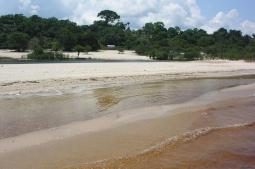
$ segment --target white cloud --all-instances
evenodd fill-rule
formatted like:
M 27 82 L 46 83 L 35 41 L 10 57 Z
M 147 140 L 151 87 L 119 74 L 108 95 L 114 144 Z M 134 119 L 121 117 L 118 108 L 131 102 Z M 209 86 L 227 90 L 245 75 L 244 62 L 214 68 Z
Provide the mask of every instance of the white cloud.
M 30 6 L 31 10 L 30 13 L 33 14 L 37 14 L 40 9 L 41 8 L 37 5 L 32 5 Z
M 212 33 L 222 27 L 226 28 L 227 29 L 233 29 L 242 30 L 244 34 L 250 34 L 255 33 L 255 22 L 250 21 L 248 20 L 242 21 L 237 10 L 235 9 L 233 9 L 226 13 L 222 12 L 217 13 L 215 17 L 210 20 L 201 27 L 202 28 L 206 30 L 208 31 L 206 32 Z
M 201 10 L 197 3 L 197 0 L 40 0 L 35 1 L 31 0 L 19 0 L 20 9 L 26 14 L 36 14 L 45 12 L 44 5 L 54 4 L 54 15 L 59 14 L 62 18 L 69 19 L 80 24 L 91 24 L 93 21 L 98 20 L 97 15 L 101 10 L 107 9 L 115 11 L 119 14 L 124 22 L 130 22 L 133 28 L 137 28 L 141 27 L 148 22 L 152 22 L 161 21 L 165 23 L 166 27 L 175 26 L 179 26 L 184 29 L 197 27 L 205 29 L 210 33 L 222 27 L 229 29 L 241 29 L 244 33 L 249 34 L 255 33 L 255 22 L 248 20 L 244 20 L 239 16 L 239 12 L 235 9 L 226 12 L 220 11 L 212 18 L 207 18 L 201 14 Z M 37 2 L 40 6 L 34 3 Z
M 19 0 L 20 4 L 21 2 L 21 6 L 22 8 L 26 8 L 31 4 L 31 0 Z
M 203 25 L 202 28 L 206 30 L 210 33 L 214 32 L 216 30 L 222 27 L 229 29 L 231 28 L 233 29 L 237 27 L 240 21 L 238 20 L 240 19 L 239 16 L 238 11 L 234 9 L 233 9 L 226 13 L 226 14 L 223 12 L 222 11 L 217 13 L 216 16 Z
M 133 27 L 139 27 L 144 25 L 144 23 L 149 22 L 162 21 L 168 26 L 174 26 L 179 25 L 183 27 L 194 27 L 202 23 L 204 19 L 200 12 L 200 9 L 197 4 L 195 0 L 120 0 L 116 1 L 110 0 L 61 0 L 62 4 L 68 9 L 72 10 L 72 16 L 70 16 L 70 19 L 80 24 L 90 24 L 97 19 L 97 13 L 104 9 L 108 9 L 113 10 L 120 14 L 123 20 L 131 22 L 133 25 Z
M 242 22 L 241 25 L 241 30 L 248 34 L 254 34 L 255 32 L 255 22 L 249 21 L 250 20 L 246 20 Z
M 40 8 L 38 5 L 34 5 L 31 0 L 19 0 L 20 6 L 21 4 L 20 9 L 28 11 L 26 10 L 28 10 L 30 14 L 37 14 L 39 12 Z

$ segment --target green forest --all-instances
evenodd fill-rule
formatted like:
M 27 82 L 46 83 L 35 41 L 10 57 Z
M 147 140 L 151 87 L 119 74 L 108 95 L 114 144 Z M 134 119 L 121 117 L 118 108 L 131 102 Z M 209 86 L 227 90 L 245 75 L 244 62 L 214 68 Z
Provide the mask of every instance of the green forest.
M 96 51 L 100 49 L 107 49 L 107 45 L 115 45 L 117 49 L 121 51 L 126 50 L 135 50 L 137 54 L 147 56 L 157 60 L 187 60 L 210 59 L 224 59 L 239 60 L 237 59 L 251 60 L 255 60 L 255 35 L 244 35 L 240 30 L 229 30 L 222 28 L 209 35 L 205 30 L 195 28 L 183 30 L 179 27 L 174 27 L 166 28 L 163 22 L 146 23 L 141 29 L 130 29 L 130 23 L 124 23 L 120 21 L 120 17 L 115 11 L 105 10 L 98 13 L 98 19 L 91 25 L 79 25 L 68 20 L 60 20 L 56 18 L 43 18 L 36 15 L 28 17 L 21 14 L 9 15 L 0 16 L 0 49 L 13 49 L 21 52 L 30 49 L 34 52 L 28 56 L 32 59 L 60 59 L 64 57 L 60 51 L 72 51 L 83 52 Z

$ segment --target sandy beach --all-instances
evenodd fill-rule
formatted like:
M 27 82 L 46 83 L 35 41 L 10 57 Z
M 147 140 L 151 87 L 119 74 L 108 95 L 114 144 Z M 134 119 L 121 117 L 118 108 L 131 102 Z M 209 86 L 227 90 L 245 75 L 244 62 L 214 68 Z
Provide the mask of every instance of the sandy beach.
M 237 72 L 235 75 L 238 75 L 238 72 L 250 71 L 254 71 L 255 67 L 255 63 L 250 63 L 242 61 L 195 61 L 191 62 L 153 62 L 145 63 L 141 62 L 121 63 L 84 63 L 76 64 L 78 63 L 48 64 L 1 64 L 0 69 L 0 74 L 1 76 L 0 83 L 22 82 L 27 81 L 38 81 L 50 79 L 84 79 L 106 77 L 133 76 L 158 75 L 171 75 L 177 78 L 181 76 L 190 75 L 196 76 L 196 74 L 212 74 L 214 73 L 223 76 L 222 74 L 227 73 L 231 74 Z
M 118 1 L 102 0 L 61 0 L 57 1 L 43 0 L 20 0 L 8 1 L 0 0 L 0 169 L 255 169 L 255 11 L 251 2 L 245 3 L 241 0 L 223 2 L 196 0 L 147 0 L 122 0 Z
M 123 54 L 118 54 L 117 51 L 104 51 L 90 54 L 94 56 L 92 58 L 122 59 L 122 62 L 83 63 L 68 63 L 18 64 L 0 64 L 0 95 L 13 94 L 43 92 L 64 92 L 83 87 L 86 89 L 101 86 L 117 85 L 122 85 L 162 80 L 177 79 L 190 78 L 213 77 L 235 76 L 255 74 L 255 62 L 235 61 L 218 60 L 210 61 L 175 62 L 164 62 L 148 61 L 148 57 L 138 56 L 131 51 L 127 51 Z M 18 54 L 9 52 L 8 57 L 17 57 Z M 133 60 L 132 62 L 124 62 L 128 60 Z M 1 51 L 1 53 L 6 53 L 6 51 Z M 72 53 L 73 56 L 76 53 Z M 134 60 L 140 60 L 139 62 Z
M 77 52 L 63 52 L 63 54 L 64 54 L 70 58 L 79 58 L 103 60 L 114 61 L 151 61 L 151 59 L 149 57 L 145 56 L 139 56 L 133 51 L 124 51 L 124 53 L 122 54 L 115 50 L 101 50 L 97 52 L 91 52 L 87 53 L 81 52 L 79 56 L 78 56 Z M 0 52 L 0 59 L 1 57 L 5 58 L 20 59 L 24 58 L 23 59 L 27 58 L 27 54 L 31 53 L 31 51 L 19 52 L 18 52 L 11 50 L 6 49 L 6 50 L 1 49 Z
M 190 156 L 182 156 L 184 147 L 188 148 L 186 144 L 198 145 L 202 142 L 209 144 L 208 140 L 218 139 L 223 141 L 228 139 L 218 136 L 218 131 L 232 135 L 238 133 L 248 139 L 254 139 L 247 131 L 252 131 L 254 127 L 255 67 L 255 62 L 217 60 L 209 61 L 176 62 L 130 61 L 141 57 L 130 53 L 126 53 L 120 56 L 125 57 L 129 62 L 81 63 L 1 64 L 0 69 L 0 134 L 0 168 L 7 169 L 17 168 L 22 169 L 32 168 L 36 169 L 77 168 L 149 168 L 155 168 L 157 164 L 170 166 L 166 159 L 179 162 L 188 158 Z M 180 155 L 180 159 L 174 158 L 172 146 L 176 147 L 177 141 L 179 145 L 175 152 Z M 232 151 L 232 147 L 238 147 L 240 142 L 232 143 L 227 151 Z M 201 151 L 196 150 L 195 160 L 204 155 Z M 249 165 L 253 166 L 249 159 L 254 157 L 253 154 L 245 159 Z M 180 164 L 171 163 L 172 168 L 180 168 Z M 110 56 L 111 52 L 102 53 L 102 57 Z M 217 145 L 212 144 L 213 148 L 217 149 L 221 142 Z M 195 163 L 202 168 L 204 163 Z M 211 153 L 205 146 L 204 152 Z M 187 162 L 182 167 L 192 164 Z M 114 59 L 119 59 L 117 53 Z M 209 138 L 199 138 L 205 135 Z M 246 144 L 252 148 L 254 145 Z M 190 153 L 195 150 L 190 148 Z M 208 165 L 214 164 L 208 161 Z

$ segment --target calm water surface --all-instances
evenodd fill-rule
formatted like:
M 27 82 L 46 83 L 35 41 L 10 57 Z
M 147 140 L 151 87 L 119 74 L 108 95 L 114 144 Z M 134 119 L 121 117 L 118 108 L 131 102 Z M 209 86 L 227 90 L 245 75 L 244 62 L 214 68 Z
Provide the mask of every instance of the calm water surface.
M 255 82 L 255 77 L 251 77 L 247 78 L 212 79 L 183 80 L 167 81 L 126 86 L 97 89 L 78 94 L 55 96 L 36 96 L 13 98 L 4 98 L 0 99 L 0 139 L 21 135 L 30 132 L 56 127 L 78 121 L 84 121 L 96 118 L 107 114 L 124 110 L 142 107 L 169 104 L 180 103 L 185 102 L 208 92 L 234 86 L 249 84 Z

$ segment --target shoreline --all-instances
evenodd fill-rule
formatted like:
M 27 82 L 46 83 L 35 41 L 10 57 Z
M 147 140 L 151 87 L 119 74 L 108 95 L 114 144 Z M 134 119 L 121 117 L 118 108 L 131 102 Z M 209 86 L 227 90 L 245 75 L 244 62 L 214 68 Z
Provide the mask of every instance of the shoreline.
M 113 87 L 155 82 L 160 81 L 205 78 L 220 78 L 246 76 L 250 76 L 255 75 L 255 63 L 253 62 L 219 60 L 202 61 L 178 62 L 159 62 L 155 61 L 151 62 L 136 62 L 86 63 L 69 63 L 57 64 L 53 63 L 49 64 L 0 64 L 0 98 L 4 98 L 37 95 L 57 95 L 78 93 L 98 88 Z M 123 55 L 116 54 L 112 56 L 112 53 L 107 52 L 96 52 L 96 57 L 123 58 L 127 60 L 131 58 L 139 58 L 140 56 L 128 53 Z
M 183 80 L 187 80 L 223 78 L 247 78 L 255 76 L 255 69 L 250 70 L 222 71 L 201 72 L 181 73 L 176 73 L 168 74 L 170 73 L 158 74 L 138 75 L 116 76 L 104 76 L 100 77 L 80 78 L 66 78 L 54 79 L 34 80 L 30 80 L 7 82 L 0 82 L 0 98 L 8 98 L 37 95 L 42 96 L 56 95 L 71 94 L 75 94 L 83 92 L 90 90 L 101 88 L 124 86 L 147 83 L 151 83 L 160 81 Z
M 41 169 L 51 169 L 62 168 L 68 166 L 74 166 L 104 159 L 114 159 L 120 157 L 125 157 L 136 155 L 168 138 L 174 137 L 186 132 L 207 127 L 221 127 L 238 124 L 244 124 L 248 122 L 254 122 L 254 117 L 248 113 L 254 107 L 255 87 L 254 82 L 253 84 L 227 88 L 210 92 L 183 103 L 124 110 L 124 111 L 111 113 L 105 116 L 83 122 L 76 122 L 58 127 L 49 129 L 42 130 L 0 140 L 0 165 L 7 169 L 17 168 L 24 169 L 30 168 Z M 0 88 L 0 99 L 8 99 L 33 96 L 49 96 L 75 94 L 79 94 L 96 89 L 120 86 L 123 87 L 130 85 L 156 82 L 161 81 L 224 78 L 237 78 L 243 79 L 255 76 L 255 64 L 238 61 L 219 61 L 215 62 L 209 61 L 196 61 L 194 62 L 178 62 L 128 63 L 101 63 L 79 64 L 64 64 L 58 65 L 54 64 L 12 65 L 0 65 Z M 241 115 L 244 119 L 238 116 L 238 112 L 235 112 L 237 117 L 225 120 L 229 116 L 228 111 L 232 107 L 237 110 L 250 110 Z M 212 113 L 218 115 L 212 117 L 212 121 L 205 121 L 213 110 L 219 110 Z
M 51 166 L 55 163 L 46 156 L 52 153 L 56 157 L 56 161 L 60 160 L 61 161 L 70 155 L 78 150 L 80 146 L 84 146 L 78 161 L 87 158 L 88 161 L 98 161 L 96 160 L 107 156 L 107 150 L 112 146 L 117 146 L 112 153 L 113 157 L 121 155 L 126 151 L 130 155 L 135 154 L 140 151 L 147 149 L 149 145 L 159 142 L 165 137 L 174 136 L 187 131 L 200 116 L 202 112 L 215 105 L 222 106 L 240 104 L 240 98 L 250 100 L 254 100 L 255 94 L 250 92 L 255 90 L 255 84 L 251 84 L 232 88 L 214 92 L 210 92 L 184 104 L 176 105 L 160 106 L 152 108 L 145 108 L 125 111 L 121 113 L 108 115 L 109 116 L 82 123 L 76 123 L 48 130 L 36 132 L 14 138 L 5 139 L 0 142 L 1 148 L 0 161 L 13 158 L 8 158 L 8 156 L 13 157 L 22 164 L 23 158 L 22 154 L 28 154 L 24 156 L 25 159 L 33 154 L 35 155 L 32 159 L 36 161 L 43 157 L 43 165 L 47 165 Z M 135 147 L 130 149 L 130 143 L 126 144 L 125 139 L 139 137 L 138 141 L 132 141 L 133 147 Z M 58 165 L 70 165 L 71 161 L 68 157 L 66 161 L 60 164 L 59 163 L 54 167 L 58 168 Z M 95 147 L 92 145 L 99 145 L 103 146 L 105 150 L 99 150 L 103 152 L 96 156 L 99 147 Z M 162 134 L 151 135 L 151 131 L 147 130 L 150 128 Z M 118 145 L 115 145 L 114 142 L 119 142 L 122 137 L 124 142 Z M 107 138 L 104 144 L 100 138 Z M 144 142 L 144 138 L 150 138 L 152 139 Z M 227 125 L 236 124 L 234 121 L 229 124 L 223 124 Z M 38 153 L 42 155 L 37 157 L 34 153 Z M 107 142 L 111 140 L 115 140 L 113 143 Z M 137 131 L 133 130 L 136 125 Z M 27 162 L 32 164 L 33 160 Z M 84 126 L 88 130 L 84 131 Z M 169 121 L 173 121 L 172 125 Z M 87 154 L 87 151 L 92 153 Z M 28 165 L 23 163 L 24 166 Z M 154 126 L 159 126 L 155 128 Z

